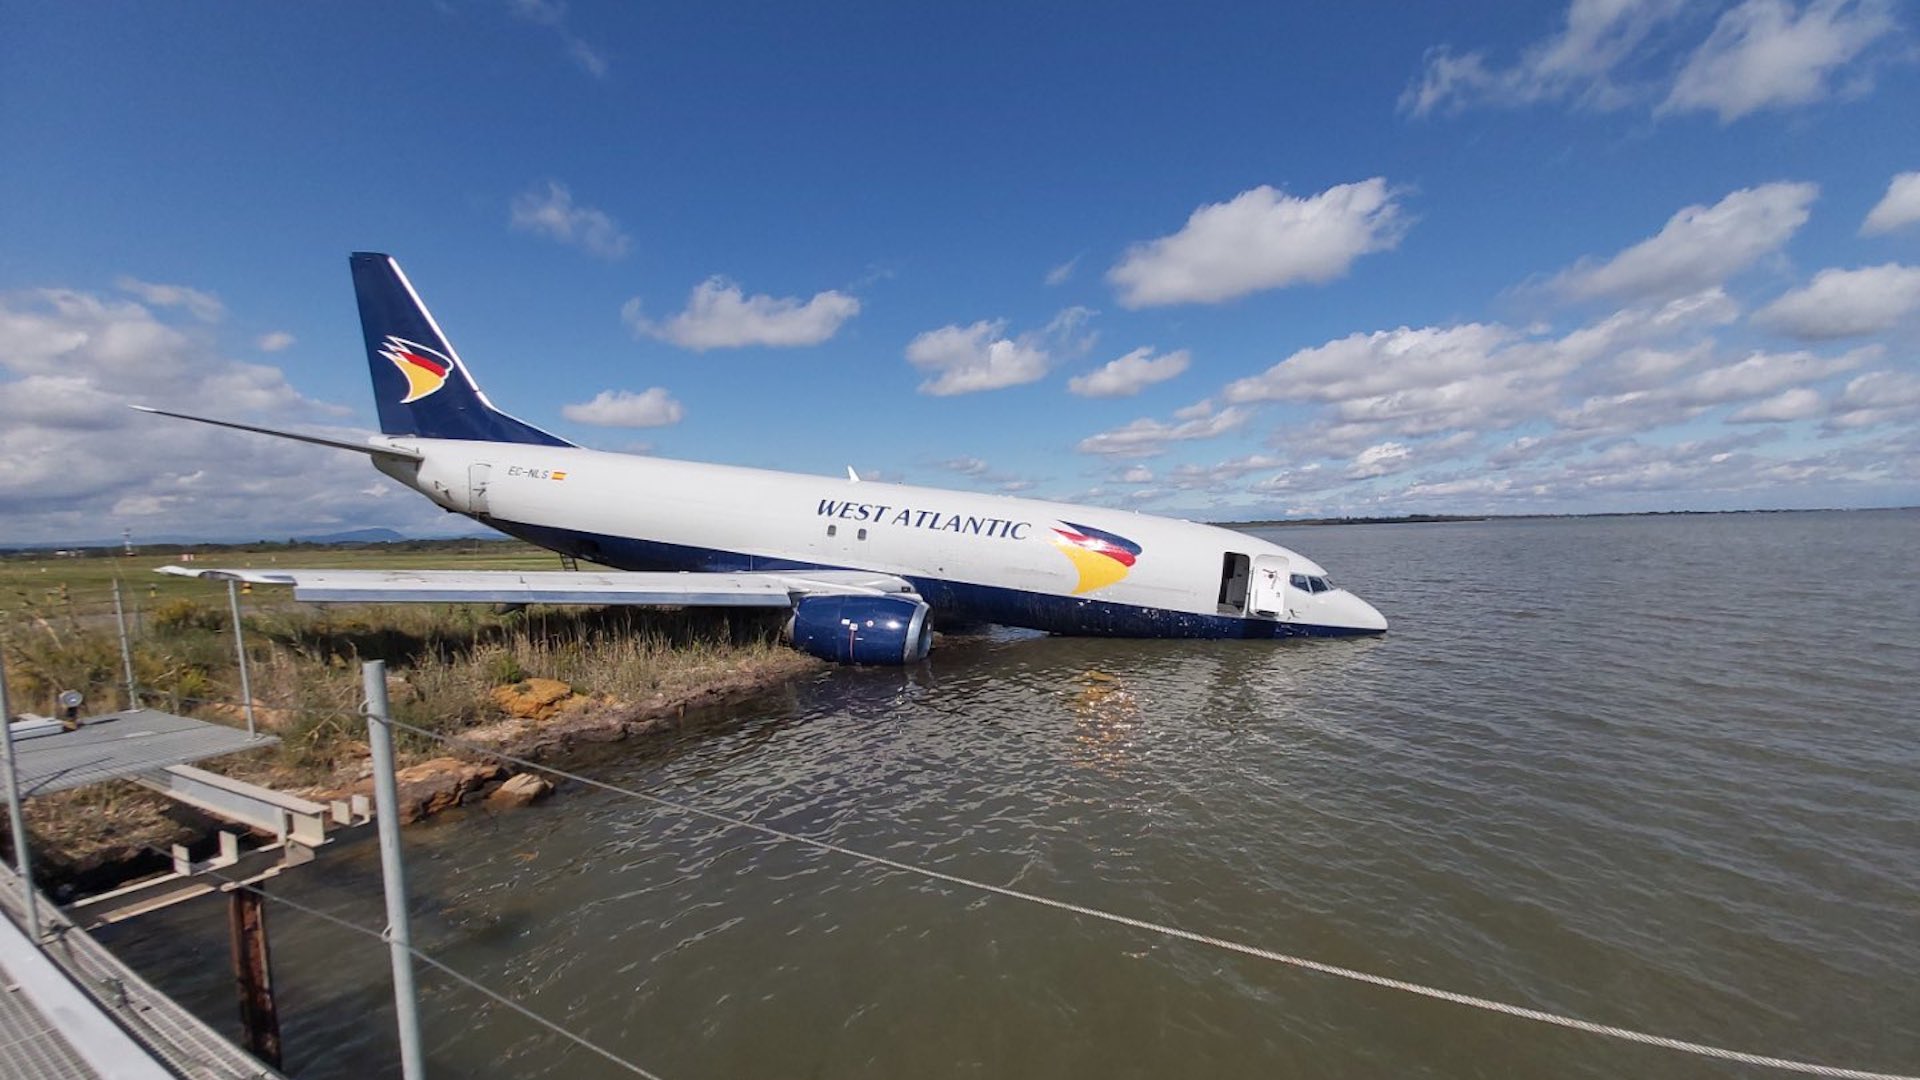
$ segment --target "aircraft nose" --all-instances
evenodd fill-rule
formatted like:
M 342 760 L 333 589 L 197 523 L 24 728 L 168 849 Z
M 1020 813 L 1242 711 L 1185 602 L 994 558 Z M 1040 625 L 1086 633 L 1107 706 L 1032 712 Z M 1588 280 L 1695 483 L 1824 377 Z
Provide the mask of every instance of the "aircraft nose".
M 1343 607 L 1342 613 L 1348 625 L 1360 630 L 1372 632 L 1385 632 L 1388 628 L 1388 621 L 1373 605 L 1354 594 L 1348 593 L 1344 595 L 1347 602 Z

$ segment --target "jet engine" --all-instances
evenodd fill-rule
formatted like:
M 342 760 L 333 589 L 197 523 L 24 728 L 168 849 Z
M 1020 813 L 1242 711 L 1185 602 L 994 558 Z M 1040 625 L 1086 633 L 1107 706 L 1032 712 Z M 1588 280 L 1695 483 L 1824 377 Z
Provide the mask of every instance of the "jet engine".
M 915 596 L 821 595 L 805 597 L 797 602 L 787 626 L 787 636 L 796 648 L 823 659 L 846 664 L 903 665 L 925 659 L 931 646 L 931 629 L 928 618 L 929 605 Z

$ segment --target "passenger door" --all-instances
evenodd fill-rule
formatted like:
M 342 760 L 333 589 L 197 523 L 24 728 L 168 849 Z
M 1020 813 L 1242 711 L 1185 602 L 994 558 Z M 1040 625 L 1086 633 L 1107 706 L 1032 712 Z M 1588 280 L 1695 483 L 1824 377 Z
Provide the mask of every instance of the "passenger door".
M 1252 614 L 1284 619 L 1286 615 L 1290 561 L 1284 556 L 1261 555 L 1254 558 L 1247 610 Z

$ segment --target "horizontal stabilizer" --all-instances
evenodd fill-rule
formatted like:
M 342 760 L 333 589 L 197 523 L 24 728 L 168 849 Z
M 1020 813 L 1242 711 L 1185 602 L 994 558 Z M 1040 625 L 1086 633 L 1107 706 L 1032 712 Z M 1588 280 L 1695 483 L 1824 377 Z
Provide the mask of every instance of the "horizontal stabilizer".
M 372 456 L 419 462 L 423 457 L 417 452 L 385 445 L 343 440 L 179 413 L 141 405 L 128 406 L 142 412 L 186 420 L 318 445 L 347 450 Z
M 866 571 L 767 571 L 702 573 L 658 572 L 382 570 L 206 569 L 170 565 L 158 568 L 158 572 L 214 580 L 235 580 L 264 585 L 292 586 L 297 600 L 327 603 L 364 602 L 535 603 L 651 606 L 787 608 L 808 595 L 917 595 L 903 578 Z

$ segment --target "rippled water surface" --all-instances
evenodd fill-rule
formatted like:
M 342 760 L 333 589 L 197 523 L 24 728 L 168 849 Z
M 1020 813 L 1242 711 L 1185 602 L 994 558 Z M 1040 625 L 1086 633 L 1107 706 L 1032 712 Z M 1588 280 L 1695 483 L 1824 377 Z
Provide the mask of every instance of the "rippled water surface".
M 1878 512 L 1528 521 L 1291 529 L 1267 534 L 1321 562 L 1394 621 L 1391 634 L 1372 641 L 1177 643 L 1002 637 L 945 646 L 919 671 L 835 670 L 697 724 L 671 741 L 625 745 L 579 766 L 594 776 L 907 862 L 1372 972 L 1708 1043 L 1883 1071 L 1920 1071 L 1920 514 Z M 1768 1075 L 1368 987 L 804 850 L 577 786 L 532 811 L 444 819 L 406 834 L 417 941 L 443 959 L 664 1077 L 1679 1077 Z M 397 1076 L 386 953 L 380 945 L 277 906 L 271 927 L 290 1071 L 313 1079 Z M 429 971 L 420 972 L 430 1065 L 436 1076 L 571 1077 L 622 1073 Z M 223 1026 L 233 1015 L 222 908 L 193 905 L 136 923 L 111 941 L 144 971 Z M 273 883 L 273 891 L 372 927 L 382 922 L 376 851 L 360 842 Z

